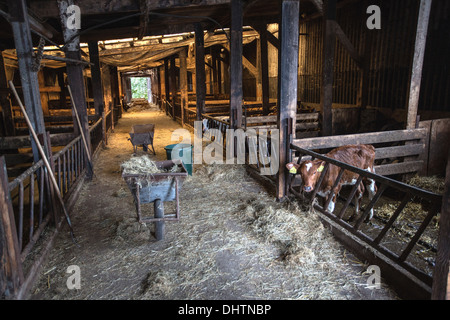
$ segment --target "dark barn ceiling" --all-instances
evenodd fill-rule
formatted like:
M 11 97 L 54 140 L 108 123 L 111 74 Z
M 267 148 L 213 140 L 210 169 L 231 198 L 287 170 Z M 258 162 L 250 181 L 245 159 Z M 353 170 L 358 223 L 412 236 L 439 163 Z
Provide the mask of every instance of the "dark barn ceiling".
M 81 23 L 80 38 L 81 42 L 108 40 L 127 38 L 137 38 L 148 36 L 174 34 L 193 31 L 193 25 L 200 22 L 205 30 L 211 30 L 230 27 L 230 0 L 162 0 L 154 1 L 132 0 L 79 0 L 74 3 L 80 7 L 81 17 Z M 59 44 L 63 44 L 61 25 L 59 17 L 57 0 L 27 0 L 29 14 L 41 25 L 52 34 L 51 40 Z M 244 0 L 244 25 L 253 25 L 263 23 L 278 23 L 280 1 L 272 0 Z M 4 17 L 0 17 L 0 38 L 2 49 L 13 48 L 14 44 L 10 25 Z M 301 16 L 306 17 L 318 12 L 312 1 L 301 1 Z M 0 9 L 4 12 L 8 12 L 7 0 L 0 0 Z M 37 44 L 39 38 L 34 35 L 33 42 Z

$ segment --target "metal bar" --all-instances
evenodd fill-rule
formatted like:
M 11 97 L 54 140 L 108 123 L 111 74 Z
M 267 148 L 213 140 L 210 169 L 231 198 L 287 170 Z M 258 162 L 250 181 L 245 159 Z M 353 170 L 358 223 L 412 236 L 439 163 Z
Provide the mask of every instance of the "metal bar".
M 61 186 L 61 159 L 59 156 L 57 159 L 57 166 L 58 170 L 57 168 L 58 178 L 58 186 L 60 190 L 62 189 Z
M 24 207 L 23 200 L 24 200 L 23 197 L 24 191 L 23 182 L 20 182 L 19 185 L 19 197 L 18 201 L 19 207 L 19 220 L 18 233 L 19 247 L 20 251 L 22 249 L 23 239 L 23 205 Z
M 24 172 L 19 176 L 12 181 L 8 183 L 8 188 L 10 192 L 19 185 L 20 182 L 25 180 L 30 174 L 38 170 L 43 165 L 43 161 L 41 159 L 39 162 L 35 164 Z
M 44 203 L 44 168 L 42 167 L 40 167 L 40 171 L 39 176 L 40 177 L 39 182 L 39 224 L 43 223 L 42 222 L 44 210 L 43 211 Z
M 43 59 L 58 61 L 67 63 L 68 64 L 74 64 L 79 65 L 77 64 L 89 65 L 93 66 L 95 64 L 86 61 L 68 58 L 50 55 L 44 55 L 46 54 L 42 55 Z
M 306 149 L 301 148 L 291 143 L 291 149 L 302 152 L 305 154 L 309 155 L 340 167 L 353 172 L 362 176 L 369 179 L 372 179 L 382 184 L 386 184 L 387 186 L 395 188 L 401 191 L 408 192 L 415 196 L 417 196 L 429 200 L 434 203 L 439 202 L 437 203 L 442 203 L 442 196 L 428 191 L 423 190 L 392 179 L 387 177 L 381 176 L 367 171 L 337 160 L 329 158 L 325 156 Z
M 62 171 L 63 186 L 62 191 L 64 195 L 67 191 L 67 178 L 66 161 L 66 153 L 64 153 L 62 154 L 63 160 L 63 173 Z
M 430 211 L 424 220 L 416 233 L 411 240 L 406 248 L 402 253 L 399 259 L 404 262 L 408 256 L 413 248 L 416 244 L 420 237 L 423 233 L 428 225 L 431 221 L 433 217 L 437 214 L 441 205 L 440 203 L 434 205 L 434 206 Z
M 369 214 L 370 212 L 373 208 L 375 204 L 380 198 L 385 190 L 386 190 L 387 187 L 388 186 L 383 184 L 383 185 L 380 186 L 377 193 L 371 201 L 367 207 L 364 212 L 360 217 L 354 226 L 355 230 L 359 230 L 359 229 L 362 224 L 364 220 Z
M 400 214 L 411 199 L 411 196 L 408 194 L 406 194 L 401 203 L 394 213 L 391 217 L 390 219 L 383 229 L 374 241 L 375 244 L 379 244 L 384 237 L 388 231 L 392 226 Z
M 179 217 L 179 196 L 178 183 L 178 179 L 179 178 L 175 177 L 175 181 L 176 185 L 175 184 L 176 191 L 175 189 L 176 193 L 176 218 L 178 221 Z
M 137 184 L 135 184 L 136 190 L 136 200 L 135 198 L 136 204 L 135 202 L 137 212 L 138 220 L 141 224 L 142 221 L 141 214 L 140 200 L 140 196 L 139 185 Z
M 33 235 L 34 231 L 34 174 L 31 174 L 30 177 L 30 194 L 29 198 L 30 212 L 30 222 L 29 239 L 31 239 Z
M 311 205 L 313 202 L 315 197 L 318 192 L 319 191 L 330 165 L 331 164 L 327 163 L 326 164 L 322 173 L 319 179 L 316 184 L 316 186 L 314 190 L 311 195 Z
M 340 219 L 342 219 L 348 207 L 356 194 L 358 187 L 362 181 L 363 180 L 363 176 L 360 175 L 358 178 L 356 183 L 353 187 L 351 192 L 339 214 L 336 216 Z
M 47 215 L 43 222 L 41 223 L 36 231 L 33 236 L 23 250 L 22 249 L 21 256 L 21 262 L 23 263 L 33 247 L 48 224 L 50 220 L 51 215 Z

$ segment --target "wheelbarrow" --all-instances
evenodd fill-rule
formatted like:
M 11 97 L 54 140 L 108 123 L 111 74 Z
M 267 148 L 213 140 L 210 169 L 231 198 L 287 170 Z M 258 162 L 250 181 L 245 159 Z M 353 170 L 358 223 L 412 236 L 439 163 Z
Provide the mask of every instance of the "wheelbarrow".
M 137 151 L 137 147 L 141 145 L 146 153 L 148 150 L 148 145 L 151 145 L 154 156 L 156 153 L 153 144 L 155 124 L 144 124 L 142 125 L 133 125 L 131 129 L 129 141 L 131 141 L 135 154 Z
M 188 174 L 181 160 L 177 159 L 170 160 L 155 162 L 156 166 L 161 169 L 169 170 L 175 165 L 179 166 L 180 172 L 168 172 L 141 174 L 121 174 L 126 182 L 134 198 L 137 214 L 138 223 L 155 223 L 155 236 L 158 241 L 164 239 L 165 227 L 165 221 L 179 221 L 179 190 Z M 154 217 L 142 217 L 141 212 L 141 204 L 154 203 Z M 164 214 L 164 201 L 176 201 L 176 212 L 173 214 Z

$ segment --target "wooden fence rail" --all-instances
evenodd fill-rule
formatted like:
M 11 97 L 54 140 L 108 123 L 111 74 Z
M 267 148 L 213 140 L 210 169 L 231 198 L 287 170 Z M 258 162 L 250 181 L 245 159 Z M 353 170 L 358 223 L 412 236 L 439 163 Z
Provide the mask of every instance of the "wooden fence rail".
M 291 148 L 300 154 L 298 164 L 304 155 L 325 161 L 326 165 L 317 184 L 316 190 L 312 192 L 310 203 L 320 214 L 322 219 L 333 228 L 333 231 L 338 238 L 361 258 L 383 267 L 383 277 L 398 287 L 403 295 L 413 298 L 430 298 L 431 294 L 432 277 L 418 266 L 407 260 L 415 246 L 433 218 L 439 212 L 443 196 L 428 192 L 383 176 L 366 171 L 295 145 L 291 143 Z M 360 176 L 347 198 L 342 208 L 334 213 L 328 212 L 327 205 L 335 194 L 330 194 L 324 201 L 324 205 L 312 202 L 330 165 L 338 166 L 342 172 L 345 170 L 352 171 Z M 383 244 L 387 234 L 393 227 L 398 218 L 406 206 L 413 199 L 426 202 L 427 212 L 415 234 L 409 237 L 408 241 L 399 245 L 402 249 L 400 253 L 395 253 Z M 399 193 L 402 200 L 389 220 L 381 230 L 361 230 L 364 221 L 379 200 L 387 188 Z M 354 198 L 359 184 L 364 177 L 375 180 L 378 186 L 378 191 L 374 198 L 366 206 L 360 217 L 353 223 L 344 220 L 345 214 Z M 289 191 L 305 200 L 304 196 L 291 185 Z M 335 181 L 336 185 L 341 176 L 339 175 Z M 300 184 L 300 191 L 303 186 Z

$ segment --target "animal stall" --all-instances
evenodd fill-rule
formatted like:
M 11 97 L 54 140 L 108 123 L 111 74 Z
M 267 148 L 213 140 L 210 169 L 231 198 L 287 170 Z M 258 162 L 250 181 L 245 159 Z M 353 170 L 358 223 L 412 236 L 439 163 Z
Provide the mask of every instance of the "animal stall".
M 337 238 L 363 259 L 381 267 L 384 271 L 383 277 L 394 284 L 406 296 L 413 298 L 429 298 L 431 293 L 434 260 L 436 252 L 436 245 L 432 239 L 437 239 L 437 221 L 442 201 L 442 195 L 420 189 L 387 177 L 420 171 L 426 162 L 423 157 L 425 151 L 426 129 L 416 129 L 330 137 L 294 140 L 290 149 L 297 154 L 295 161 L 299 164 L 305 159 L 319 159 L 327 162 L 309 199 L 302 193 L 302 181 L 291 175 L 288 188 L 291 193 L 312 205 L 318 212 L 324 222 L 330 226 Z M 376 159 L 375 174 L 327 157 L 315 151 L 328 149 L 351 144 L 372 144 L 376 150 Z M 358 175 L 356 183 L 351 190 L 342 191 L 339 197 L 343 200 L 332 213 L 328 211 L 328 205 L 334 196 L 333 192 L 321 201 L 315 198 L 330 165 L 337 166 L 341 172 L 334 182 L 334 186 L 338 185 L 344 171 L 348 170 Z M 372 200 L 365 201 L 361 215 L 354 220 L 348 220 L 349 208 L 353 201 L 359 185 L 364 178 L 372 179 L 376 182 L 378 190 Z M 403 220 L 410 206 L 413 206 L 413 219 L 407 223 L 408 230 L 403 229 Z M 388 201 L 393 207 L 388 216 L 382 216 L 382 208 Z M 371 209 L 376 209 L 373 221 L 367 222 Z M 402 237 L 396 236 L 402 232 Z

